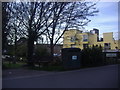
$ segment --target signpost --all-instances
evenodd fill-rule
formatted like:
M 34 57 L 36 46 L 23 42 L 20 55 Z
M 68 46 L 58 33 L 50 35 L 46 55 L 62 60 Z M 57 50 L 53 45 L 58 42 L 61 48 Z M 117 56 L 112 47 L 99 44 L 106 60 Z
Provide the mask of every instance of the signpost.
M 117 53 L 106 53 L 106 57 L 117 57 Z
M 113 62 L 117 64 L 118 57 L 119 59 L 120 57 L 119 56 L 120 52 L 104 52 L 105 54 L 105 62 L 106 60 L 110 60 L 111 61 L 112 59 L 112 63 Z M 115 61 L 116 62 L 114 62 L 114 61 Z

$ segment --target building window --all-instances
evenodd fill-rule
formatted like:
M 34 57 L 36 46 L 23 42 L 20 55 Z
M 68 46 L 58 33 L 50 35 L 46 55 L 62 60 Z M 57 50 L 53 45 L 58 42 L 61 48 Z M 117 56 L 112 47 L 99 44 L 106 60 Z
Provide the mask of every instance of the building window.
M 71 42 L 75 42 L 75 36 L 72 36 L 70 40 Z
M 75 44 L 71 44 L 71 48 L 75 48 L 77 46 Z
M 88 46 L 88 44 L 83 44 L 83 48 L 87 48 Z
M 88 41 L 88 35 L 83 35 L 83 41 Z
M 108 50 L 112 48 L 111 47 L 110 43 L 104 43 L 104 48 Z

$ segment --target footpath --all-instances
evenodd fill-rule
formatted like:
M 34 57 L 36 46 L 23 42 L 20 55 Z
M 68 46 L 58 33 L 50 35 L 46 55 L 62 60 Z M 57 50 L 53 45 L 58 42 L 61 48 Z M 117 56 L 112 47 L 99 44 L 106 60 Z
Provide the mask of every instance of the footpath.
M 97 71 L 102 69 L 105 70 L 108 68 L 111 70 L 114 68 L 114 70 L 117 66 L 118 67 L 118 65 L 109 65 L 107 66 L 103 66 L 97 67 L 87 68 L 78 70 L 66 71 L 61 72 L 53 71 L 46 71 L 36 70 L 32 70 L 25 68 L 21 67 L 23 68 L 15 69 L 10 69 L 2 70 L 2 78 L 5 79 L 14 78 L 18 78 L 21 77 L 19 78 L 25 77 L 29 77 L 42 76 L 51 74 L 60 73 L 71 72 L 75 72 L 80 71 L 78 72 L 89 71 L 93 71 L 93 70 Z M 117 68 L 119 70 L 120 70 L 120 66 L 119 64 L 119 69 Z
M 24 68 L 20 68 L 18 69 L 14 69 L 2 70 L 2 76 L 3 80 L 5 77 L 6 79 L 11 78 L 23 77 L 27 77 L 41 75 L 45 75 L 54 73 L 56 72 L 45 71 L 31 70 Z

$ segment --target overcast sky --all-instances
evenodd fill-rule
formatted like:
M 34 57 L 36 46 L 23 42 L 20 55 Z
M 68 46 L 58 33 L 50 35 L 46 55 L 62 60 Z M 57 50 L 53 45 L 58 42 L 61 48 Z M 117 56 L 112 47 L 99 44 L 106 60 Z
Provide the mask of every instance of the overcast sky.
M 92 20 L 88 25 L 87 27 L 86 25 L 86 29 L 89 30 L 93 30 L 91 29 L 96 28 L 100 30 L 100 34 L 107 32 L 114 32 L 114 38 L 117 39 L 118 37 L 117 33 L 118 31 L 118 2 L 98 2 L 96 6 L 96 7 L 99 11 L 98 15 L 90 18 Z

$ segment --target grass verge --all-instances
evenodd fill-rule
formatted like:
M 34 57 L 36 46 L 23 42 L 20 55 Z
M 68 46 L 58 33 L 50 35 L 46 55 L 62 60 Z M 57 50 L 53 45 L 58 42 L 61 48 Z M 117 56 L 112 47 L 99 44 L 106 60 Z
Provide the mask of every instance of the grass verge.
M 20 62 L 18 62 L 15 64 L 7 62 L 3 62 L 2 67 L 2 69 L 15 69 L 20 68 L 26 63 Z
M 64 71 L 64 70 L 63 66 L 45 66 L 41 67 L 29 67 L 29 69 L 37 70 L 50 71 Z

